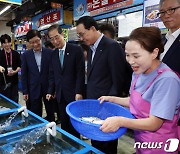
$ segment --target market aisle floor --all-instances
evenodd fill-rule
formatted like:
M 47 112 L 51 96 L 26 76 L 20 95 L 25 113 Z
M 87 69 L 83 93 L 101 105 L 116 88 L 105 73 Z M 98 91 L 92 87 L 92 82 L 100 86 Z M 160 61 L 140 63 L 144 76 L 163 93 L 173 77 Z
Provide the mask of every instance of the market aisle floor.
M 133 136 L 133 135 L 132 131 L 127 131 L 120 139 L 119 137 L 118 146 L 118 154 L 131 154 L 135 153 L 135 151 L 133 147 L 134 145 L 134 140 L 132 136 Z M 23 93 L 19 92 L 19 103 L 24 106 L 25 104 L 25 100 L 24 102 L 22 94 Z M 43 117 L 47 116 L 46 115 L 45 109 L 43 106 Z M 84 141 L 90 144 L 90 140 L 82 140 Z M 61 126 L 59 125 L 58 125 L 59 127 Z

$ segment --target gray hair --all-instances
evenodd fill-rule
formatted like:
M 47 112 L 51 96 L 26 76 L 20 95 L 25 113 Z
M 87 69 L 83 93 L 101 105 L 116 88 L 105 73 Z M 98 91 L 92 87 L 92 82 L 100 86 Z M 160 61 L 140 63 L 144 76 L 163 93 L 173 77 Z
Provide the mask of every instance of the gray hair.
M 167 0 L 160 0 L 160 4 L 159 2 L 160 6 L 161 7 L 163 2 Z M 176 0 L 179 4 L 180 4 L 180 0 Z

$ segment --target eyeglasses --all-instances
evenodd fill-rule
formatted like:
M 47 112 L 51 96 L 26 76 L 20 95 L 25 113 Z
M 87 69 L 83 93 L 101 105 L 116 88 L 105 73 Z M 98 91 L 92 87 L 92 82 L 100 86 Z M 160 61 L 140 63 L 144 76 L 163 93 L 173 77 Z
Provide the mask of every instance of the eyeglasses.
M 81 32 L 77 34 L 78 38 L 82 38 L 85 34 L 87 31 L 87 30 L 82 33 L 83 32 Z
M 180 8 L 180 6 L 172 8 L 171 8 L 165 11 L 159 11 L 161 12 L 157 13 L 157 16 L 162 17 L 167 13 L 169 15 L 173 14 L 174 13 L 176 9 Z

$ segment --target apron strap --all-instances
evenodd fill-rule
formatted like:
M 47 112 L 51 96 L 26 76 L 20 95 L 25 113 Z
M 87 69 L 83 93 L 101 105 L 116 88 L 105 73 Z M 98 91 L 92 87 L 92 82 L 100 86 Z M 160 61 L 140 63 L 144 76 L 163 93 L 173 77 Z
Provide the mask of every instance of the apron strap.
M 136 75 L 136 76 L 132 84 L 132 88 L 134 91 L 136 83 L 138 79 L 139 75 Z
M 157 71 L 157 75 L 156 76 L 149 84 L 145 89 L 145 91 L 144 89 L 141 95 L 143 95 L 148 89 L 157 78 L 163 73 L 167 71 L 172 71 L 172 70 L 168 68 L 163 68 L 165 69 L 158 69 Z

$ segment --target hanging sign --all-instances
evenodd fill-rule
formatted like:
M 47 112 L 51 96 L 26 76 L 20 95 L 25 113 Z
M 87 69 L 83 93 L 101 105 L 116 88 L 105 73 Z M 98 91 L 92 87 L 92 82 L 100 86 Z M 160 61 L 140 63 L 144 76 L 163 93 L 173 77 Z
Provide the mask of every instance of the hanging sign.
M 94 2 L 92 3 L 90 3 L 87 5 L 87 9 L 90 13 L 90 16 L 99 15 L 97 14 L 104 13 L 110 11 L 112 11 L 123 7 L 127 7 L 129 5 L 133 4 L 133 0 L 117 0 L 117 2 L 115 3 L 113 3 L 113 0 L 108 1 L 106 0 L 107 1 L 106 3 L 102 1 L 99 0 L 89 0 Z M 95 3 L 94 3 L 95 1 L 97 2 Z
M 142 4 L 143 2 L 143 0 L 74 0 L 74 6 L 73 4 L 74 10 L 74 19 L 75 21 L 79 19 L 82 16 L 97 16 L 107 14 L 111 12 L 114 12 L 119 10 L 120 9 L 128 7 L 135 5 Z
M 62 30 L 64 35 L 64 39 L 67 43 L 68 41 L 68 29 L 63 28 Z
M 16 38 L 22 36 L 26 35 L 28 31 L 32 29 L 32 22 L 25 22 L 22 24 L 17 25 L 14 31 L 14 35 Z
M 110 5 L 120 2 L 124 1 L 126 0 L 87 0 L 87 9 L 88 11 L 92 11 L 96 9 L 97 9 Z
M 59 20 L 60 20 L 60 12 L 58 11 L 54 11 L 56 12 L 52 12 L 43 16 L 39 19 L 39 27 L 43 25 L 47 25 L 47 24 L 55 22 Z
M 48 11 L 42 13 L 32 18 L 33 25 L 32 27 L 33 29 L 42 30 L 49 28 L 51 25 L 56 23 L 61 25 L 63 22 L 63 9 L 61 8 L 59 9 L 52 9 Z

